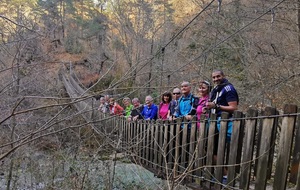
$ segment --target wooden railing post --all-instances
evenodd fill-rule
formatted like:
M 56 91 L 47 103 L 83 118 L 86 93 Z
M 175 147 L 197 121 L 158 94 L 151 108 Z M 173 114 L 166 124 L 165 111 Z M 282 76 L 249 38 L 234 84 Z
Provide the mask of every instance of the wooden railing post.
M 245 125 L 245 134 L 243 146 L 243 152 L 241 170 L 240 185 L 240 189 L 249 189 L 251 170 L 251 166 L 253 161 L 252 161 L 254 146 L 255 135 L 257 126 L 257 118 L 254 118 L 258 116 L 258 111 L 253 109 L 249 109 L 246 116 L 250 118 L 246 120 Z
M 163 145 L 164 137 L 164 121 L 162 121 L 158 127 L 159 136 L 158 149 L 158 153 L 157 151 L 158 157 L 158 169 L 161 170 L 162 170 L 162 161 L 163 163 L 162 159 L 164 154 L 163 150 L 164 151 Z
M 142 123 L 142 135 L 141 133 L 142 137 L 142 149 L 141 149 L 143 161 L 142 163 L 145 165 L 147 164 L 147 153 L 148 149 L 147 146 L 148 148 L 147 139 L 148 139 L 147 136 L 148 131 L 147 129 L 147 125 L 145 120 L 143 120 Z
M 174 162 L 173 173 L 173 177 L 176 177 L 179 171 L 178 169 L 180 150 L 180 139 L 182 134 L 181 133 L 181 123 L 182 123 L 180 118 L 179 117 L 176 121 L 177 125 L 176 124 L 175 140 L 175 153 Z
M 157 126 L 153 120 L 151 120 L 150 123 L 149 127 L 150 131 L 150 141 L 149 156 L 150 157 L 149 160 L 149 167 L 152 168 L 155 166 L 154 161 L 155 156 L 154 153 L 155 155 L 154 145 L 156 144 L 155 135 L 155 129 Z
M 173 121 L 169 123 L 170 127 L 169 132 L 168 151 L 168 162 L 167 166 L 168 168 L 172 168 L 174 167 L 175 159 L 175 148 L 176 138 L 175 134 L 176 130 L 176 123 L 177 122 Z
M 150 157 L 149 153 L 150 155 L 151 143 L 151 128 L 150 121 L 145 121 L 146 125 L 145 126 L 146 133 L 145 136 L 146 140 L 145 143 L 146 141 L 145 145 L 146 157 L 145 156 L 146 165 L 150 166 L 148 165 L 150 165 L 150 161 L 151 161 Z
M 188 160 L 188 148 L 187 150 L 188 144 L 187 145 L 188 141 L 188 131 L 189 133 L 188 128 L 188 119 L 187 121 L 185 117 L 184 120 L 183 128 L 181 128 L 181 135 L 182 139 L 180 144 L 181 146 L 181 153 L 180 158 L 181 162 L 180 163 L 180 168 L 179 170 L 182 174 L 185 171 Z
M 162 171 L 166 173 L 164 174 L 168 174 L 169 173 L 168 160 L 169 155 L 170 157 L 170 152 L 169 152 L 170 150 L 168 149 L 169 145 L 171 142 L 170 138 L 167 137 L 170 137 L 170 127 L 171 127 L 168 121 L 165 121 L 164 124 L 164 135 L 162 151 L 163 151 L 162 156 L 162 161 L 161 165 L 162 167 Z
M 198 152 L 195 150 L 196 146 L 197 127 L 197 119 L 198 118 L 194 117 L 191 124 L 190 134 L 189 145 L 189 154 L 188 171 L 189 174 L 190 172 L 191 171 L 195 171 L 195 166 L 196 168 L 195 161 L 197 156 L 196 152 Z M 195 174 L 195 172 L 190 173 L 192 174 Z
M 267 167 L 269 160 L 270 149 L 272 145 L 271 144 L 271 138 L 272 136 L 275 119 L 276 118 L 271 117 L 269 118 L 264 118 L 263 120 L 261 137 L 259 150 L 259 154 L 257 166 L 256 184 L 255 187 L 256 190 L 263 190 L 266 188 L 267 174 Z M 276 109 L 269 107 L 268 106 L 265 110 L 265 115 L 267 116 L 271 116 L 275 114 L 276 113 Z
M 299 166 L 300 162 L 300 127 L 300 116 L 297 117 L 297 121 L 296 123 L 297 125 L 295 131 L 296 129 L 295 137 L 295 141 L 292 156 L 293 159 L 291 164 L 290 175 L 289 181 L 294 184 L 298 183 L 297 182 L 297 174 L 299 179 L 300 177 L 299 173 L 298 175 L 298 171 L 300 168 Z M 300 113 L 300 109 L 298 106 L 298 113 Z M 298 188 L 300 189 L 300 185 Z
M 295 126 L 296 120 L 296 116 L 285 116 L 283 119 L 281 129 L 279 144 L 278 154 L 275 173 L 274 180 L 273 189 L 276 190 L 284 190 L 286 187 L 287 176 L 289 171 L 288 170 L 292 145 Z M 289 114 L 296 113 L 297 111 L 297 106 L 293 105 L 285 105 L 284 110 L 284 114 Z
M 202 113 L 200 120 L 200 126 L 198 130 L 197 139 L 198 146 L 197 151 L 196 168 L 196 175 L 200 177 L 204 176 L 203 175 L 203 167 L 205 163 L 205 156 L 207 149 L 205 146 L 206 146 L 207 138 L 207 128 L 206 124 L 208 124 L 206 120 L 206 116 L 203 114 Z M 201 180 L 199 180 L 200 186 L 201 184 Z
M 271 143 L 270 143 L 271 145 L 270 149 L 268 165 L 267 174 L 267 179 L 271 179 L 273 164 L 274 155 L 275 151 L 275 142 L 277 137 L 277 131 L 279 119 L 279 117 L 275 117 L 274 119 L 273 130 L 271 138 Z M 275 115 L 279 115 L 279 111 L 277 110 L 275 110 Z M 273 144 L 274 146 L 272 146 Z
M 215 144 L 214 146 L 216 135 L 216 123 L 217 123 L 215 114 L 212 114 L 210 118 L 208 136 L 208 141 L 207 152 L 207 156 L 204 176 L 206 180 L 209 180 L 208 183 L 205 183 L 205 187 L 209 189 L 211 189 L 212 184 L 210 181 L 213 179 L 214 175 L 214 169 L 213 165 L 215 164 L 214 161 L 214 150 Z
M 225 161 L 226 142 L 227 134 L 227 127 L 228 122 L 226 119 L 230 118 L 229 117 L 229 113 L 225 112 L 222 112 L 220 125 L 219 134 L 218 147 L 217 156 L 216 171 L 215 178 L 218 182 L 222 183 L 223 177 L 223 173 Z M 221 185 L 216 184 L 216 189 L 221 189 Z M 225 120 L 223 120 L 224 118 Z
M 153 168 L 158 169 L 158 159 L 160 158 L 158 158 L 160 154 L 159 153 L 159 137 L 160 129 L 162 122 L 161 120 L 157 121 L 156 121 L 152 127 L 153 129 L 153 134 L 152 138 L 153 142 Z
M 239 167 L 234 165 L 238 164 L 241 161 L 239 160 L 238 159 L 238 151 L 240 144 L 239 142 L 242 142 L 242 138 L 241 133 L 243 133 L 243 131 L 241 131 L 245 128 L 241 126 L 243 122 L 242 121 L 243 113 L 239 111 L 235 111 L 233 116 L 234 120 L 233 122 L 233 126 L 230 144 L 230 148 L 229 157 L 227 155 L 228 161 L 228 174 L 227 185 L 234 187 L 235 186 L 236 168 L 236 167 Z M 230 166 L 231 165 L 232 165 L 234 166 Z
M 142 165 L 144 162 L 144 153 L 143 155 L 144 151 L 144 129 L 143 125 L 144 127 L 144 122 L 142 121 L 137 121 L 139 128 L 139 150 L 140 164 Z

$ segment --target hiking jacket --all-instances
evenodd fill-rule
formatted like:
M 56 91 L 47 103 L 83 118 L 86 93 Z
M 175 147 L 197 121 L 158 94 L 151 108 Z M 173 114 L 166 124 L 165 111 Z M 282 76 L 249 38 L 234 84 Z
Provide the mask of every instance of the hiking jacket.
M 227 79 L 224 79 L 222 83 L 219 85 L 218 85 L 212 90 L 211 95 L 210 101 L 215 102 L 213 103 L 218 104 L 223 106 L 227 106 L 229 105 L 228 102 L 238 101 L 237 102 L 238 104 L 239 100 L 239 99 L 237 91 L 231 83 L 229 83 Z M 222 112 L 222 110 L 215 110 L 217 117 L 220 117 Z M 230 114 L 230 118 L 232 115 L 233 114 Z
M 198 104 L 199 98 L 194 96 L 191 94 L 187 95 L 189 96 L 181 96 L 178 101 L 178 105 L 175 112 L 175 117 L 182 117 L 188 115 L 195 115 L 196 113 L 196 109 Z
M 125 108 L 124 112 L 125 110 L 124 115 L 127 119 L 130 115 L 132 110 L 133 110 L 134 107 L 131 103 L 129 106 L 125 107 Z
M 144 119 L 153 120 L 153 119 L 156 120 L 157 118 L 158 109 L 157 105 L 153 104 L 149 107 L 146 105 L 145 104 L 143 110 L 141 114 L 144 118 Z

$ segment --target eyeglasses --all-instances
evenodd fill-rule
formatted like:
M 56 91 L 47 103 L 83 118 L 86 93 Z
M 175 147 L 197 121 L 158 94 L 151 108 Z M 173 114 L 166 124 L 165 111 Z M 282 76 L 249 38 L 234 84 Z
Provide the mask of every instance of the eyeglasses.
M 179 93 L 173 93 L 173 95 L 180 95 L 182 93 L 177 92 Z

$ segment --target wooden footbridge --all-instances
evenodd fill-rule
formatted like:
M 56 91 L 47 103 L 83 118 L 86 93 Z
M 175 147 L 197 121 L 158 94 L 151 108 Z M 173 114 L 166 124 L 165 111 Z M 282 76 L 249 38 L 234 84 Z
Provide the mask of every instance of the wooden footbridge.
M 271 107 L 267 107 L 261 112 L 251 108 L 245 114 L 237 110 L 234 114 L 232 136 L 230 142 L 226 143 L 226 136 L 228 117 L 228 113 L 223 113 L 219 135 L 217 155 L 214 155 L 216 128 L 216 116 L 212 115 L 210 120 L 201 119 L 199 129 L 196 120 L 192 121 L 191 128 L 188 127 L 188 121 L 178 119 L 174 122 L 164 121 L 144 121 L 128 122 L 122 117 L 116 116 L 100 115 L 97 109 L 98 103 L 81 87 L 73 76 L 61 74 L 61 78 L 74 105 L 85 119 L 98 134 L 118 133 L 118 138 L 112 138 L 111 141 L 115 147 L 127 154 L 133 162 L 142 166 L 153 172 L 156 176 L 166 179 L 172 184 L 185 184 L 194 189 L 253 189 L 262 190 L 268 187 L 276 190 L 291 189 L 300 189 L 300 169 L 299 165 L 300 155 L 300 119 L 297 105 L 288 105 L 284 106 L 282 113 Z

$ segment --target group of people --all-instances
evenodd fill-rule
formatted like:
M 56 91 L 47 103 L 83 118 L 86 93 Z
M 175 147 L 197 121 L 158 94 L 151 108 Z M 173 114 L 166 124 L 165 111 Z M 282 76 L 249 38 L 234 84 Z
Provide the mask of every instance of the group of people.
M 239 98 L 236 90 L 232 84 L 227 80 L 222 70 L 214 70 L 212 73 L 212 80 L 214 84 L 213 88 L 209 82 L 204 80 L 199 82 L 198 87 L 199 96 L 196 96 L 191 93 L 191 84 L 186 81 L 182 82 L 180 88 L 174 88 L 172 92 L 166 92 L 162 94 L 161 101 L 158 105 L 154 104 L 152 96 L 146 96 L 145 101 L 145 105 L 141 104 L 138 98 L 134 98 L 131 102 L 129 97 L 125 97 L 123 100 L 124 108 L 119 105 L 113 98 L 104 97 L 100 99 L 100 103 L 99 110 L 105 113 L 108 113 L 116 115 L 123 115 L 130 121 L 134 121 L 139 119 L 152 120 L 160 119 L 163 120 L 173 120 L 179 118 L 184 118 L 189 121 L 195 117 L 197 117 L 197 121 L 200 120 L 201 115 L 205 114 L 208 119 L 211 113 L 216 114 L 217 118 L 217 126 L 214 145 L 214 162 L 216 158 L 218 146 L 218 131 L 220 131 L 220 121 L 222 112 L 228 112 L 230 117 L 232 117 L 233 112 L 238 109 Z M 233 121 L 228 121 L 227 128 L 227 138 L 226 143 L 229 151 L 229 144 L 231 137 Z M 227 171 L 225 167 L 223 179 L 226 182 Z M 197 122 L 197 126 L 201 127 L 199 122 Z M 191 124 L 189 122 L 188 127 L 190 128 Z
M 185 81 L 181 83 L 181 88 L 174 88 L 172 92 L 164 92 L 161 97 L 161 101 L 158 105 L 154 104 L 153 98 L 149 95 L 145 97 L 145 105 L 141 104 L 139 98 L 133 98 L 132 100 L 128 97 L 123 98 L 123 107 L 113 98 L 107 95 L 100 98 L 100 105 L 98 109 L 102 112 L 126 117 L 130 121 L 134 121 L 139 119 L 152 120 L 160 119 L 163 120 L 173 120 L 177 118 L 185 118 L 190 121 L 195 116 L 199 122 L 202 113 L 209 117 L 209 113 L 215 113 L 219 119 L 223 111 L 227 112 L 231 115 L 238 107 L 239 99 L 237 91 L 234 87 L 226 78 L 222 70 L 214 70 L 212 73 L 212 80 L 214 84 L 214 89 L 208 81 L 200 81 L 198 87 L 199 97 L 192 94 L 191 91 L 191 85 L 189 82 Z M 228 127 L 228 132 L 231 133 L 230 124 Z
M 231 83 L 227 80 L 223 71 L 221 70 L 214 70 L 212 73 L 213 88 L 209 82 L 204 80 L 199 82 L 198 87 L 198 96 L 193 95 L 191 92 L 191 84 L 186 81 L 182 82 L 180 88 L 174 88 L 172 92 L 164 92 L 161 97 L 161 101 L 158 105 L 154 104 L 152 96 L 146 96 L 144 105 L 141 104 L 138 98 L 133 98 L 132 101 L 127 97 L 123 98 L 123 102 L 124 108 L 117 103 L 114 98 L 110 98 L 107 96 L 101 98 L 100 103 L 99 110 L 104 113 L 109 113 L 115 115 L 121 115 L 125 117 L 130 121 L 134 121 L 139 119 L 152 120 L 160 119 L 163 120 L 172 120 L 180 118 L 191 121 L 195 116 L 199 122 L 200 120 L 201 115 L 205 114 L 208 119 L 211 113 L 216 114 L 217 118 L 217 125 L 216 134 L 214 137 L 214 163 L 217 159 L 218 144 L 221 116 L 222 112 L 228 112 L 230 117 L 232 117 L 233 112 L 238 109 L 239 99 L 237 91 Z M 227 152 L 230 149 L 229 144 L 231 138 L 233 122 L 228 120 L 227 127 L 227 136 L 226 140 Z M 226 184 L 227 176 L 227 169 L 225 166 L 223 175 L 224 174 L 222 183 Z M 188 129 L 192 125 L 188 122 Z M 198 121 L 197 123 L 198 128 L 201 127 Z

